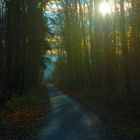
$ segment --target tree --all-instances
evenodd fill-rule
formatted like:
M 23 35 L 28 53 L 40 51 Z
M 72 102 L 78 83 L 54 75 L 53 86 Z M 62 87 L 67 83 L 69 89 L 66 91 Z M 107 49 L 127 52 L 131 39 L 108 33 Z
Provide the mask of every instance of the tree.
M 138 55 L 140 50 L 138 46 L 140 40 L 139 33 L 140 29 L 138 24 L 139 24 L 139 0 L 132 1 L 122 0 L 115 0 L 109 5 L 113 5 L 110 10 L 112 12 L 104 15 L 99 12 L 99 7 L 102 1 L 92 0 L 88 0 L 78 1 L 80 0 L 72 1 L 68 1 L 64 0 L 62 5 L 63 13 L 65 18 L 64 18 L 61 26 L 62 30 L 63 41 L 66 53 L 66 68 L 62 66 L 67 71 L 60 76 L 62 80 L 63 75 L 67 75 L 68 80 L 63 83 L 69 85 L 73 86 L 80 87 L 80 89 L 91 88 L 97 88 L 113 90 L 118 96 L 132 96 L 139 91 L 140 74 L 139 70 L 140 66 L 139 55 Z
M 9 0 L 9 1 L 1 1 L 1 3 L 3 2 L 4 8 L 2 12 L 5 17 L 6 20 L 4 21 L 3 28 L 6 30 L 1 34 L 6 37 L 5 38 L 5 45 L 4 47 L 5 53 L 3 57 L 3 63 L 2 60 L 0 66 L 3 66 L 3 69 L 0 74 L 2 75 L 0 84 L 1 90 L 0 98 L 2 102 L 6 101 L 7 98 L 14 94 L 22 95 L 26 90 L 36 87 L 39 83 L 43 64 L 42 63 L 43 48 L 45 47 L 45 40 L 46 28 L 45 23 L 43 17 L 43 9 L 47 1 L 43 0 L 42 1 L 36 0 L 32 1 L 24 0 Z

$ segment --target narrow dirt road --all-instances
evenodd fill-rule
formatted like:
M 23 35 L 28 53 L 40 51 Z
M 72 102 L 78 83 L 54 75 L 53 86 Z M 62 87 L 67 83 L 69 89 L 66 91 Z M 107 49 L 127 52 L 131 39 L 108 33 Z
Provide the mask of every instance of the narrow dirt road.
M 109 131 L 103 124 L 95 114 L 84 107 L 72 98 L 64 94 L 64 93 L 57 89 L 51 84 L 49 84 L 48 87 L 50 103 L 51 103 L 51 114 L 47 123 L 42 129 L 39 133 L 38 138 L 38 140 L 113 140 L 115 139 Z

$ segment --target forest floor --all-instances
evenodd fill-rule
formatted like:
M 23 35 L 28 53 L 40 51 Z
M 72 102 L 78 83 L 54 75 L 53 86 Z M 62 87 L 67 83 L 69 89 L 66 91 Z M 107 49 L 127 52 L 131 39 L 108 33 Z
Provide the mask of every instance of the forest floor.
M 41 86 L 36 90 L 32 90 L 29 92 L 25 93 L 22 97 L 17 96 L 11 97 L 13 98 L 9 101 L 7 103 L 0 113 L 0 140 L 36 140 L 37 138 L 37 134 L 42 125 L 47 118 L 49 113 L 49 102 L 47 96 L 47 89 L 45 86 Z
M 110 95 L 102 92 L 99 90 L 95 90 L 94 95 L 91 91 L 73 92 L 67 91 L 68 94 L 73 97 L 81 103 L 93 111 L 94 111 L 97 116 L 107 125 L 111 128 L 115 135 L 121 139 L 122 140 L 138 140 L 140 137 L 140 107 L 139 98 L 133 100 L 128 98 L 129 99 L 116 100 L 118 99 L 114 97 L 110 97 Z

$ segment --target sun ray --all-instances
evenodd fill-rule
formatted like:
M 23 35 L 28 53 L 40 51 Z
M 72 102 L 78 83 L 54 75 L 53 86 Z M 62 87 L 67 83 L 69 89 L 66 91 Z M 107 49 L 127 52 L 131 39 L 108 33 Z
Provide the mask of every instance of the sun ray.
M 106 14 L 110 14 L 111 12 L 111 8 L 109 4 L 110 3 L 104 2 L 102 2 L 99 7 L 100 12 L 104 17 Z

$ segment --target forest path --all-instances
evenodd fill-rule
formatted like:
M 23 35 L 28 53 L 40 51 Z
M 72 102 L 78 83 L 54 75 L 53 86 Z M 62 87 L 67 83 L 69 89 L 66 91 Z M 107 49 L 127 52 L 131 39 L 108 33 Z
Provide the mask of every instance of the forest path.
M 51 84 L 48 84 L 49 100 L 50 100 L 51 108 L 51 113 L 47 123 L 42 129 L 39 133 L 38 138 L 38 140 L 113 140 L 110 135 L 112 135 L 111 134 L 96 115 L 85 108 L 80 104 L 72 98 L 67 95 L 66 95 L 61 91 L 56 88 Z

